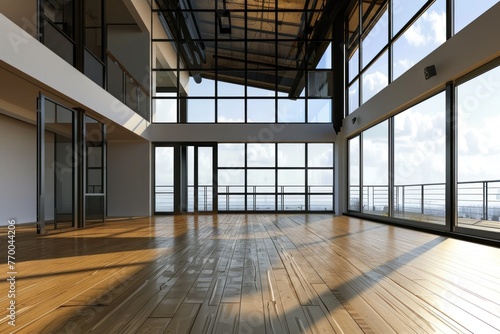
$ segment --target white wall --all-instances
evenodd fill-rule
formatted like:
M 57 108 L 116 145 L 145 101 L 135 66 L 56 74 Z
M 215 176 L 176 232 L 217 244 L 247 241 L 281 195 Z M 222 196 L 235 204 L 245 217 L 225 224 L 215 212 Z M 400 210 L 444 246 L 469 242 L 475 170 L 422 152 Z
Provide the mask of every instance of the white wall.
M 36 222 L 36 217 L 37 198 L 36 175 L 36 127 L 30 124 L 25 123 L 0 114 L 0 225 L 6 225 L 8 220 L 14 218 L 17 223 Z
M 149 142 L 143 141 L 108 141 L 107 148 L 107 179 L 108 177 L 107 189 L 108 217 L 116 217 L 149 216 L 151 213 L 151 150 Z
M 28 0 L 16 1 L 2 0 L 0 3 L 0 12 L 23 29 L 32 36 L 36 36 L 37 30 L 37 0 Z
M 336 136 L 332 124 L 323 124 L 151 124 L 146 131 L 145 134 L 149 140 L 156 142 L 168 141 L 193 142 L 333 142 Z

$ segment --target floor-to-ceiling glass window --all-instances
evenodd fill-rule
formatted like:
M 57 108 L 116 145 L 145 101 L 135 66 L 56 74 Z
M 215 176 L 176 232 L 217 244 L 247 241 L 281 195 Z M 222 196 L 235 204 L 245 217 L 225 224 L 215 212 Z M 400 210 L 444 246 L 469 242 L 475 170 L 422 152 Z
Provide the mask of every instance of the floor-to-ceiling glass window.
M 174 147 L 155 147 L 154 155 L 155 159 L 155 212 L 160 213 L 174 212 Z
M 446 121 L 445 92 L 441 92 L 394 116 L 394 217 L 440 224 L 444 224 L 446 213 L 445 201 L 446 197 L 445 188 L 446 145 L 445 130 Z
M 456 89 L 457 113 L 457 130 L 458 157 L 457 176 L 458 181 L 457 192 L 457 206 L 458 226 L 464 228 L 480 231 L 490 231 L 500 232 L 500 133 L 499 129 L 500 119 L 500 67 L 497 60 L 495 67 L 485 71 L 470 79 L 459 84 Z
M 361 212 L 361 188 L 360 173 L 361 169 L 360 162 L 360 135 L 348 140 L 348 210 L 350 211 Z
M 333 211 L 334 175 L 334 145 L 330 143 L 253 143 L 244 144 L 230 143 L 218 145 L 218 185 L 219 211 Z
M 388 121 L 384 121 L 373 127 L 363 132 L 362 141 L 362 171 L 362 212 L 367 213 L 381 215 L 388 215 L 389 211 L 389 140 Z
M 334 145 L 326 143 L 309 143 L 307 146 L 307 187 L 306 194 L 307 196 L 308 210 L 313 211 L 333 211 L 334 189 Z
M 242 211 L 246 210 L 245 197 L 246 192 L 245 187 L 246 174 L 245 165 L 246 163 L 245 144 L 218 144 L 218 200 L 219 210 L 230 211 Z

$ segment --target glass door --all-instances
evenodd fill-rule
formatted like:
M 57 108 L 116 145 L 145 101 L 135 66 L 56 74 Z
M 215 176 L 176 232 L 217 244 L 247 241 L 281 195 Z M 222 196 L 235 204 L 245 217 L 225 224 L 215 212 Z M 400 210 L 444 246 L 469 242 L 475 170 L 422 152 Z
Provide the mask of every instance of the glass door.
M 214 189 L 214 179 L 215 181 L 214 172 L 218 170 L 214 164 L 215 162 L 214 156 L 215 146 L 188 145 L 187 148 L 187 163 L 188 175 L 187 186 L 188 190 L 187 193 L 187 199 L 188 203 L 187 208 L 187 212 L 210 212 L 214 211 L 214 207 L 218 207 L 214 203 L 215 196 Z
M 37 125 L 37 186 L 38 190 L 37 199 L 37 213 L 38 219 L 37 232 L 41 234 L 47 231 L 75 227 L 75 194 L 76 168 L 74 152 L 76 147 L 75 128 L 76 119 L 74 111 L 45 98 L 42 94 L 38 100 Z
M 95 223 L 103 223 L 106 217 L 105 176 L 105 128 L 103 124 L 85 114 L 84 119 L 85 153 L 84 155 L 85 175 L 85 226 Z
M 155 198 L 154 210 L 155 214 L 213 212 L 217 207 L 217 196 L 216 191 L 214 191 L 217 178 L 217 160 L 215 144 L 157 144 L 154 148 L 154 158 L 155 164 L 154 178 Z

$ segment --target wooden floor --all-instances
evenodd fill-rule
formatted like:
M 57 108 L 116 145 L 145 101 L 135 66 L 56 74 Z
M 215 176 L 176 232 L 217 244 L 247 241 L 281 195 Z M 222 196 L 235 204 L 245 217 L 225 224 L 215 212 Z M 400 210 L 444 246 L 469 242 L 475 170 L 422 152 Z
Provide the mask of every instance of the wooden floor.
M 16 327 L 9 326 L 5 316 L 9 301 L 7 297 L 6 228 L 1 229 L 0 308 L 2 312 L 0 333 L 222 333 L 495 333 L 500 333 L 500 249 L 352 218 L 323 215 L 226 214 L 215 216 L 170 216 L 110 222 L 103 226 L 37 237 L 32 229 L 16 227 Z

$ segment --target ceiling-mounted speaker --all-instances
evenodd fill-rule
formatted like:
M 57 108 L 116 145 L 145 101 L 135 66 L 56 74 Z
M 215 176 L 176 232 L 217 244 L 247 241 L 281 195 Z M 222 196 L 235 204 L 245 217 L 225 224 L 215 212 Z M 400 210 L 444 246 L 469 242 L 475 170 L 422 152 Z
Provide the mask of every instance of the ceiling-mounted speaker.
M 424 76 L 426 80 L 427 80 L 432 77 L 436 75 L 437 74 L 436 70 L 435 65 L 431 65 L 424 68 Z

